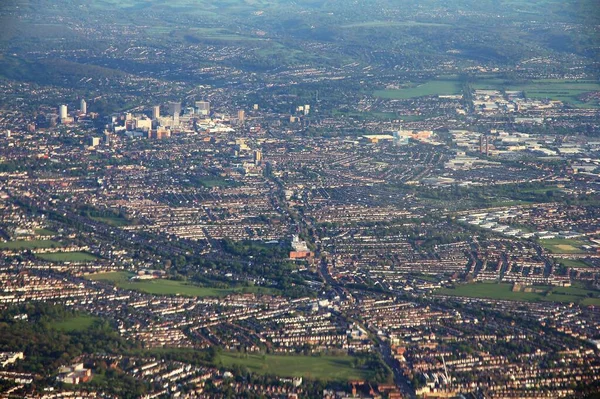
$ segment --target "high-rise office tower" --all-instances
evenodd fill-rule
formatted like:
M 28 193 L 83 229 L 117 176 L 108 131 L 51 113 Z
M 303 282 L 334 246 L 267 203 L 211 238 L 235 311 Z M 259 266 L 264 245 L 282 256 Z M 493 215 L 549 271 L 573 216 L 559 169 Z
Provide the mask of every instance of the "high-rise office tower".
M 85 100 L 86 99 L 81 99 L 80 104 L 80 112 L 83 114 L 87 114 L 87 104 Z
M 238 122 L 241 124 L 244 123 L 245 117 L 245 111 L 243 110 L 239 110 L 237 114 L 238 118 Z
M 198 114 L 204 116 L 208 116 L 210 113 L 210 102 L 208 101 L 196 101 L 195 104 L 196 109 Z
M 260 164 L 262 161 L 262 151 L 260 150 L 255 150 L 254 153 L 254 161 L 255 165 L 260 165 Z
M 59 110 L 59 117 L 61 120 L 65 120 L 68 116 L 68 110 L 67 105 L 60 105 Z
M 160 107 L 161 106 L 157 105 L 153 107 L 152 112 L 152 118 L 153 120 L 157 120 L 160 116 Z
M 179 116 L 181 113 L 182 107 L 180 102 L 170 102 L 169 105 L 169 113 L 171 116 L 175 116 L 175 115 Z

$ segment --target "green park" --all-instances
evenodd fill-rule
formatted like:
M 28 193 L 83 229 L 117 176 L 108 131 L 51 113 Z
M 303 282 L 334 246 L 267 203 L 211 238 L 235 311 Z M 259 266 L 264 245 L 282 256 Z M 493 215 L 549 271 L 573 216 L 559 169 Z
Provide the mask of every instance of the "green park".
M 15 250 L 35 249 L 46 248 L 57 248 L 63 245 L 59 242 L 51 240 L 14 240 L 16 241 L 0 242 L 0 249 Z
M 99 320 L 98 318 L 93 316 L 83 314 L 81 315 L 73 316 L 60 321 L 54 321 L 49 325 L 53 328 L 65 332 L 82 331 L 86 330 L 93 326 L 94 323 Z
M 581 285 L 576 285 L 568 287 L 542 286 L 523 287 L 515 290 L 513 284 L 489 282 L 481 282 L 470 284 L 460 284 L 453 288 L 443 288 L 435 292 L 436 294 L 460 297 L 478 298 L 496 300 L 502 300 L 528 302 L 546 302 L 569 303 L 576 303 L 584 305 L 600 305 L 599 291 L 587 289 Z
M 262 293 L 266 294 L 273 293 L 273 290 L 267 288 L 259 287 L 221 288 L 205 287 L 197 285 L 184 281 L 165 279 L 137 280 L 131 280 L 134 274 L 129 272 L 108 272 L 92 274 L 86 276 L 89 280 L 108 282 L 120 288 L 125 289 L 143 292 L 155 295 L 177 295 L 193 297 L 221 297 L 236 293 Z
M 248 368 L 249 371 L 262 374 L 273 374 L 285 377 L 310 377 L 314 378 L 318 377 L 327 380 L 364 380 L 371 377 L 371 371 L 363 368 L 355 368 L 353 365 L 353 357 L 349 356 L 313 356 L 291 355 L 271 355 L 249 354 L 229 353 L 225 352 L 217 356 L 217 364 L 221 364 L 225 367 L 230 367 L 235 365 Z
M 90 262 L 94 261 L 99 258 L 87 252 L 73 251 L 75 252 L 62 252 L 46 253 L 36 254 L 36 257 L 45 260 L 53 262 L 73 262 L 77 263 Z

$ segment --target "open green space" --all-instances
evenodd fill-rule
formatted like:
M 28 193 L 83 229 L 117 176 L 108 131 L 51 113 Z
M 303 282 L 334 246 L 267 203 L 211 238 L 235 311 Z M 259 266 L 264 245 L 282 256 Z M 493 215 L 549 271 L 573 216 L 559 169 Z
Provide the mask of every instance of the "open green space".
M 447 27 L 452 26 L 448 24 L 438 23 L 423 22 L 407 20 L 408 21 L 386 21 L 376 20 L 374 21 L 369 21 L 350 24 L 342 25 L 341 28 L 381 28 L 404 27 Z
M 56 253 L 52 253 L 36 254 L 37 257 L 48 261 L 55 262 L 89 262 L 94 261 L 99 258 L 87 252 L 58 252 Z
M 584 306 L 588 306 L 592 305 L 597 307 L 600 306 L 600 298 L 586 298 L 582 300 L 580 304 Z
M 592 268 L 593 266 L 580 259 L 575 259 L 557 258 L 556 260 L 558 263 L 563 265 L 567 267 L 582 268 Z
M 231 180 L 227 180 L 222 178 L 213 177 L 215 178 L 202 178 L 197 180 L 198 183 L 203 186 L 207 188 L 222 187 L 232 187 L 236 186 L 236 182 Z
M 405 122 L 409 122 L 422 121 L 427 119 L 429 117 L 422 115 L 398 115 L 398 117 L 397 118 Z
M 234 365 L 246 367 L 252 372 L 263 374 L 273 374 L 284 377 L 310 377 L 328 380 L 362 380 L 369 379 L 372 373 L 368 370 L 353 367 L 353 358 L 350 356 L 325 356 L 281 355 L 269 355 L 226 353 L 221 353 L 217 359 L 217 364 L 221 363 L 225 367 L 230 367 Z
M 399 117 L 393 112 L 379 112 L 375 111 L 365 112 L 351 111 L 335 109 L 332 111 L 332 115 L 336 117 L 350 117 L 355 119 L 364 120 L 370 119 L 383 120 L 398 119 Z
M 90 218 L 96 221 L 97 221 L 108 224 L 115 227 L 120 227 L 130 225 L 131 223 L 130 221 L 122 217 L 117 216 L 111 217 L 101 217 L 91 216 Z
M 541 245 L 549 251 L 556 254 L 585 253 L 585 251 L 580 248 L 583 244 L 581 241 L 572 239 L 563 239 L 558 238 L 554 239 L 543 239 L 539 240 L 540 245 Z
M 82 331 L 86 330 L 92 326 L 98 319 L 96 317 L 88 315 L 77 315 L 79 316 L 72 317 L 62 321 L 57 321 L 50 324 L 52 328 L 66 332 L 78 331 Z
M 59 242 L 51 240 L 17 240 L 15 241 L 4 242 L 0 243 L 0 249 L 19 250 L 27 249 L 50 248 L 58 248 L 63 245 Z
M 597 107 L 599 103 L 592 101 L 583 101 L 578 98 L 581 95 L 589 92 L 600 91 L 600 82 L 588 80 L 573 80 L 543 79 L 524 82 L 513 82 L 495 78 L 477 80 L 472 84 L 473 88 L 478 89 L 512 90 L 523 91 L 526 97 L 540 99 L 558 100 L 579 107 Z
M 188 282 L 164 279 L 144 280 L 137 281 L 129 279 L 135 274 L 127 272 L 109 272 L 107 273 L 99 273 L 88 275 L 87 278 L 91 280 L 109 282 L 120 288 L 144 292 L 155 295 L 178 295 L 196 297 L 204 297 L 211 296 L 220 297 L 235 293 L 262 293 L 267 294 L 276 292 L 271 289 L 260 287 L 222 288 L 202 287 Z
M 599 291 L 592 290 L 576 285 L 569 287 L 536 286 L 530 287 L 534 292 L 525 292 L 522 290 L 517 292 L 513 292 L 513 285 L 504 283 L 482 282 L 483 283 L 467 284 L 460 285 L 454 288 L 444 288 L 436 291 L 435 294 L 476 298 L 530 302 L 551 302 L 570 303 L 593 304 L 600 301 L 596 296 L 600 295 Z
M 244 41 L 261 40 L 258 36 L 255 37 L 251 36 L 247 36 L 239 35 L 233 32 L 220 28 L 194 28 L 183 34 L 183 38 L 187 41 L 193 43 L 199 42 L 203 40 L 211 40 L 234 41 Z
M 422 280 L 432 282 L 439 282 L 440 280 L 436 275 L 432 275 L 417 273 L 413 274 L 411 274 L 411 277 Z
M 405 99 L 435 95 L 446 95 L 461 94 L 461 87 L 458 81 L 454 80 L 434 80 L 421 84 L 412 85 L 399 89 L 392 89 L 378 90 L 374 92 L 374 96 L 386 99 Z

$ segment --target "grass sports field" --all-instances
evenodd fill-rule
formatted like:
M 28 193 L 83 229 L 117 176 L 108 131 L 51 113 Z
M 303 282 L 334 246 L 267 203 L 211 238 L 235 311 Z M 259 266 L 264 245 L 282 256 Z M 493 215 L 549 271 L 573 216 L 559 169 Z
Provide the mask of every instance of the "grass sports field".
M 162 279 L 135 281 L 131 281 L 132 273 L 124 272 L 109 272 L 107 273 L 100 273 L 88 275 L 87 278 L 96 281 L 105 281 L 110 282 L 121 288 L 125 289 L 134 290 L 156 295 L 178 295 L 194 297 L 217 296 L 225 296 L 234 293 L 274 293 L 271 289 L 259 287 L 228 288 L 214 288 L 197 286 L 184 281 L 179 281 Z
M 579 247 L 583 244 L 581 241 L 570 239 L 543 239 L 538 242 L 549 251 L 556 254 L 565 253 L 563 254 L 576 253 L 586 253 Z
M 37 257 L 41 259 L 53 262 L 89 262 L 94 261 L 98 259 L 97 257 L 89 253 L 85 252 L 57 252 L 59 253 L 54 253 L 36 254 Z
M 252 372 L 264 374 L 273 374 L 285 377 L 317 377 L 328 380 L 361 380 L 368 379 L 372 373 L 368 370 L 353 368 L 352 357 L 348 356 L 323 356 L 319 357 L 298 355 L 294 356 L 278 355 L 264 355 L 229 353 L 221 353 L 217 360 L 217 364 L 221 363 L 225 367 L 230 367 L 234 365 L 245 366 Z
M 216 178 L 206 178 L 200 179 L 199 178 L 198 183 L 207 188 L 220 187 L 232 187 L 236 185 L 237 184 L 233 181 L 215 177 Z
M 28 249 L 47 248 L 51 248 L 53 247 L 58 248 L 63 245 L 59 242 L 51 240 L 18 240 L 16 241 L 12 241 L 0 243 L 0 249 L 19 250 Z
M 128 220 L 120 217 L 96 217 L 92 216 L 91 219 L 117 227 L 126 226 L 131 224 Z
M 82 331 L 87 329 L 91 327 L 98 318 L 92 316 L 86 315 L 80 315 L 61 321 L 51 323 L 52 328 L 66 332 L 77 331 Z
M 585 262 L 585 261 L 577 259 L 570 259 L 556 258 L 555 260 L 559 263 L 567 267 L 582 268 L 591 268 L 592 266 Z
M 457 80 L 435 80 L 420 84 L 419 84 L 400 89 L 384 90 L 379 90 L 374 92 L 374 96 L 387 99 L 406 99 L 425 96 L 436 95 L 442 95 L 461 94 L 461 87 Z
M 543 302 L 579 303 L 583 305 L 595 305 L 600 304 L 600 298 L 590 297 L 590 295 L 598 295 L 599 291 L 588 290 L 581 286 L 563 287 L 535 286 L 532 288 L 539 292 L 512 292 L 513 285 L 500 283 L 484 282 L 485 283 L 468 284 L 460 285 L 453 289 L 444 288 L 436 291 L 436 294 L 444 295 L 491 299 L 531 302 Z

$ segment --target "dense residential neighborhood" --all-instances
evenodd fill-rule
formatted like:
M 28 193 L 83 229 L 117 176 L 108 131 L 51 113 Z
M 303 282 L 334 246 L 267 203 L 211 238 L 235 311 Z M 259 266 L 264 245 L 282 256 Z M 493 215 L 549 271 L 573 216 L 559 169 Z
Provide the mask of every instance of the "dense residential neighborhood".
M 0 398 L 56 399 L 61 398 L 278 398 L 369 399 L 432 398 L 588 398 L 600 393 L 600 99 L 597 4 L 590 1 L 507 2 L 367 0 L 353 3 L 332 1 L 228 0 L 29 1 L 0 3 Z

